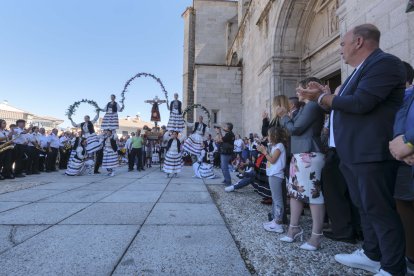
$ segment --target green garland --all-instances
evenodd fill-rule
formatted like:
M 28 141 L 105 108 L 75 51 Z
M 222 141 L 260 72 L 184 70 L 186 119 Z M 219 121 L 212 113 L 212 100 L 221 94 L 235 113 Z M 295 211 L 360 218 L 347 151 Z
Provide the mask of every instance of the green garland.
M 82 100 L 76 102 L 69 106 L 69 107 L 66 112 L 67 117 L 72 121 L 72 117 L 75 113 L 76 110 L 81 103 L 87 103 L 90 105 L 94 106 L 95 108 L 96 113 L 99 115 L 100 110 L 101 110 L 97 103 L 95 101 L 86 99 L 82 99 Z
M 207 109 L 207 108 L 200 104 L 192 104 L 194 105 L 187 106 L 184 110 L 182 114 L 183 118 L 185 118 L 186 113 L 192 109 L 200 108 L 207 116 L 208 120 L 208 125 L 210 125 L 211 118 L 210 113 Z

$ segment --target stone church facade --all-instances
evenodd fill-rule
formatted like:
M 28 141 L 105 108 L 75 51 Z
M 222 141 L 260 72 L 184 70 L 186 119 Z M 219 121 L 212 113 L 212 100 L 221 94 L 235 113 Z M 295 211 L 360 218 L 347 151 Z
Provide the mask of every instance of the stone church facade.
M 271 112 L 271 99 L 276 95 L 294 96 L 298 81 L 308 76 L 320 77 L 334 89 L 353 71 L 341 61 L 340 50 L 340 37 L 354 26 L 363 23 L 373 23 L 382 31 L 381 48 L 412 64 L 414 63 L 414 35 L 414 13 L 405 13 L 408 0 L 241 0 L 237 1 L 215 0 L 194 0 L 193 5 L 182 14 L 185 22 L 184 49 L 183 90 L 184 106 L 196 103 L 204 105 L 211 113 L 212 123 L 234 122 L 235 132 L 245 135 L 251 132 L 260 133 L 262 111 Z M 187 121 L 192 121 L 199 113 L 199 109 L 188 113 Z

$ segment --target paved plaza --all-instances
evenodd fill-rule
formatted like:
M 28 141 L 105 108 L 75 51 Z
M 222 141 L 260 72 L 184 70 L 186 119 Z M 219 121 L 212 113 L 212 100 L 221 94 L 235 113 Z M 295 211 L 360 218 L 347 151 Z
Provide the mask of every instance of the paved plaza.
M 1 182 L 0 203 L 0 275 L 250 275 L 231 235 L 209 193 L 203 180 L 192 178 L 191 168 L 186 168 L 179 178 L 168 178 L 156 168 L 150 169 L 142 173 L 128 172 L 123 167 L 114 178 L 103 175 L 96 176 L 68 177 L 59 172 Z M 22 190 L 6 192 L 14 188 L 14 185 Z

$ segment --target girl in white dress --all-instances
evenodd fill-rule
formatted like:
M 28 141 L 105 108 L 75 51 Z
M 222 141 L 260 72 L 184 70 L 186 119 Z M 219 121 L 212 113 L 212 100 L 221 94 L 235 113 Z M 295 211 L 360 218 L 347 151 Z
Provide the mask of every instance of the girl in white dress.
M 183 166 L 183 162 L 181 152 L 181 143 L 179 139 L 177 137 L 179 132 L 173 131 L 171 137 L 172 137 L 169 141 L 167 145 L 165 159 L 163 169 L 165 173 L 167 173 L 166 177 L 169 178 L 171 173 L 174 177 L 178 177 L 177 173 L 181 172 L 182 166 Z

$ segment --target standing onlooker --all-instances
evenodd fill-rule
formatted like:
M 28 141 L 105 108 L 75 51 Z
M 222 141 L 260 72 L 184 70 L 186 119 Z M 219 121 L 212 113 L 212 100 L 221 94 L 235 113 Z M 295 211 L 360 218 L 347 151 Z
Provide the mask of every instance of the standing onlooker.
M 294 118 L 298 113 L 301 106 L 301 104 L 298 97 L 289 97 L 289 116 L 292 118 Z
M 58 131 L 57 129 L 53 129 L 51 134 L 49 135 L 48 140 L 48 146 L 47 163 L 47 167 L 46 172 L 52 172 L 56 171 L 56 164 L 57 156 L 61 145 L 58 135 L 57 137 Z
M 226 123 L 223 129 L 225 133 L 223 137 L 221 130 L 221 128 L 215 128 L 216 132 L 218 136 L 218 142 L 220 145 L 220 156 L 221 168 L 224 178 L 223 183 L 227 186 L 232 185 L 231 178 L 229 170 L 229 164 L 231 160 L 233 154 L 235 137 L 232 131 L 233 127 L 233 123 Z
M 320 136 L 324 120 L 324 111 L 315 103 L 307 100 L 299 95 L 299 100 L 305 104 L 294 118 L 289 117 L 285 108 L 279 107 L 276 112 L 281 118 L 281 125 L 288 131 L 291 136 L 291 151 L 293 155 L 290 164 L 290 173 L 288 187 L 288 193 L 290 197 L 290 211 L 291 213 L 289 229 L 287 235 L 280 240 L 287 242 L 293 242 L 297 238 L 303 236 L 303 231 L 299 225 L 299 222 L 305 203 L 309 204 L 312 217 L 312 234 L 309 240 L 299 248 L 306 250 L 313 251 L 319 249 L 321 242 L 323 223 L 325 215 L 324 198 L 321 189 L 321 172 L 324 165 L 324 155 L 321 151 L 321 143 Z M 307 78 L 299 83 L 299 87 L 306 88 L 311 81 L 320 81 L 315 78 Z
M 245 146 L 240 134 L 239 133 L 236 137 L 236 140 L 234 142 L 234 155 L 239 155 L 241 157 L 242 152 Z
M 352 200 L 359 209 L 364 238 L 363 249 L 357 250 L 351 254 L 340 254 L 335 256 L 336 261 L 351 267 L 361 268 L 379 275 L 404 275 L 406 271 L 404 230 L 393 197 L 398 164 L 392 157 L 388 148 L 388 142 L 393 138 L 393 124 L 395 115 L 402 103 L 406 76 L 404 66 L 398 58 L 379 49 L 380 33 L 377 27 L 371 24 L 363 24 L 356 27 L 346 33 L 342 38 L 341 47 L 341 53 L 346 64 L 356 68 L 342 86 L 338 96 L 327 94 L 311 84 L 310 89 L 299 91 L 303 96 L 318 102 L 323 106 L 332 108 L 331 117 L 330 139 L 335 145 L 341 161 L 340 168 L 346 179 Z
M 131 141 L 131 159 L 133 161 L 129 163 L 129 171 L 133 170 L 135 164 L 137 164 L 137 170 L 140 171 L 143 169 L 142 150 L 143 145 L 144 141 L 142 137 L 141 136 L 141 131 L 139 128 L 137 131 L 136 137 L 132 136 Z
M 286 164 L 286 152 L 285 145 L 287 142 L 287 138 L 285 130 L 281 128 L 273 127 L 268 130 L 269 150 L 270 152 L 267 151 L 266 147 L 262 146 L 259 147 L 259 151 L 264 154 L 267 161 L 266 174 L 267 174 L 272 197 L 272 220 L 263 224 L 264 230 L 272 232 L 283 233 L 284 231 L 282 226 L 283 222 L 284 210 L 285 209 L 284 204 L 283 189 L 282 185 L 284 180 L 284 172 Z
M 152 142 L 149 140 L 147 140 L 145 148 L 146 155 L 145 153 L 146 162 L 146 166 L 147 168 L 151 168 L 152 166 L 151 167 L 152 161 L 152 147 L 153 149 Z
M 394 125 L 394 140 L 390 144 L 390 151 L 397 160 L 401 160 L 398 172 L 394 195 L 396 202 L 398 212 L 402 220 L 405 232 L 406 246 L 407 269 L 408 275 L 414 274 L 414 177 L 414 164 L 408 160 L 414 157 L 414 86 L 412 85 L 414 76 L 414 71 L 410 64 L 404 62 L 407 73 L 406 84 L 407 88 L 405 94 L 403 107 L 397 113 Z

